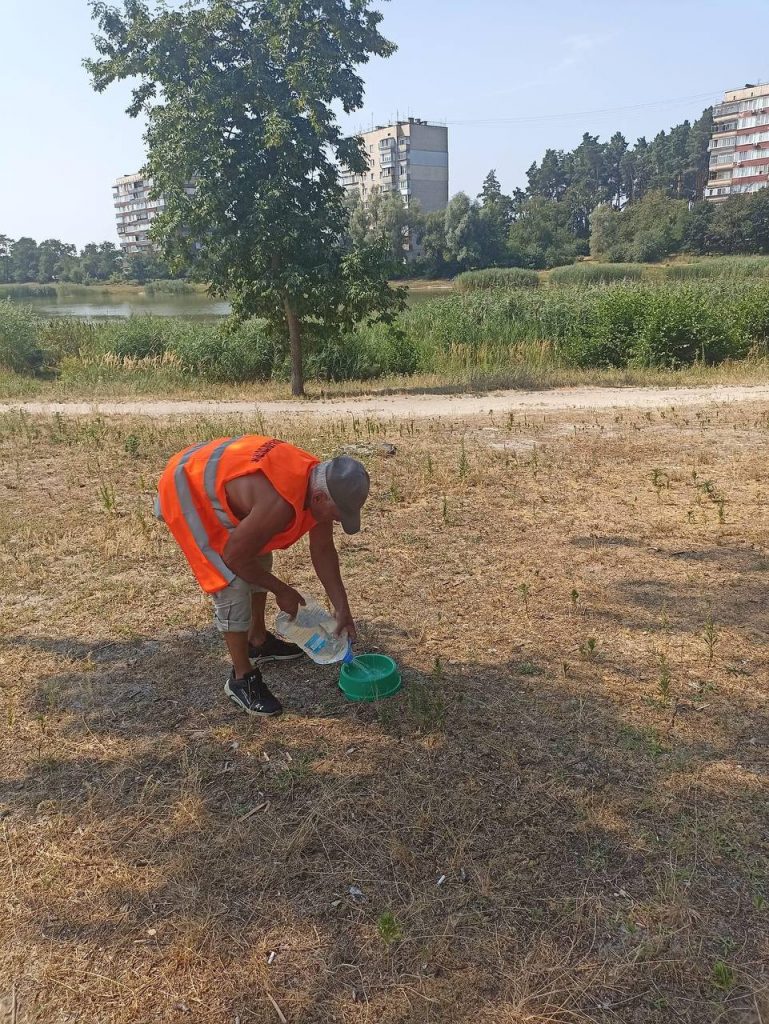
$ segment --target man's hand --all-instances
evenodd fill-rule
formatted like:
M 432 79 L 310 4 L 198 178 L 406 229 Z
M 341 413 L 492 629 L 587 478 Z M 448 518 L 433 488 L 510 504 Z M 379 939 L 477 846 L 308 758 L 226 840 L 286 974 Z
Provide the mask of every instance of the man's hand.
M 343 632 L 346 632 L 348 637 L 351 642 L 357 641 L 357 632 L 354 620 L 348 606 L 336 612 L 336 635 L 341 636 Z
M 275 598 L 279 608 L 293 619 L 297 614 L 300 606 L 305 605 L 305 600 L 299 592 L 287 584 L 282 584 L 280 588 L 275 592 Z

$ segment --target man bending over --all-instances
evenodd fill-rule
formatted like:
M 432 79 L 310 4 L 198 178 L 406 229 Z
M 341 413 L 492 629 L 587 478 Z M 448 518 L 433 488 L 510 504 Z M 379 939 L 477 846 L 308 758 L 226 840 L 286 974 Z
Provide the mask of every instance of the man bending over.
M 278 439 L 253 435 L 197 443 L 172 457 L 159 480 L 155 514 L 165 521 L 188 561 L 202 589 L 213 596 L 215 624 L 224 637 L 233 666 L 224 689 L 230 699 L 251 715 L 278 715 L 284 709 L 262 680 L 259 663 L 301 657 L 301 650 L 266 631 L 265 608 L 267 593 L 273 594 L 280 609 L 294 617 L 303 601 L 299 592 L 272 574 L 273 551 L 288 548 L 308 532 L 312 565 L 335 610 L 338 633 L 345 631 L 354 641 L 356 634 L 333 537 L 333 524 L 340 521 L 345 532 L 352 535 L 360 530 L 361 510 L 368 496 L 370 481 L 364 465 L 346 455 L 322 462 L 312 455 Z

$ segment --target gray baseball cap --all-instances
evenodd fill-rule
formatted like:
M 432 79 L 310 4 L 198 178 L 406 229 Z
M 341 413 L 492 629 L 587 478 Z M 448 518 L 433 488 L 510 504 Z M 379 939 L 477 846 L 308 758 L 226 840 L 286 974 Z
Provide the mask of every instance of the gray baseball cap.
M 361 510 L 369 494 L 370 484 L 369 475 L 362 463 L 349 456 L 343 455 L 318 464 L 318 481 L 340 511 L 342 527 L 345 533 L 352 534 L 359 532 L 361 525 Z

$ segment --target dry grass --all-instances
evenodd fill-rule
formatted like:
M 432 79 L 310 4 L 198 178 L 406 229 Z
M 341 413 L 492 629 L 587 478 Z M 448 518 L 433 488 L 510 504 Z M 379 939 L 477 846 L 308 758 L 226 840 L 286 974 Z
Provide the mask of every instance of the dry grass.
M 394 458 L 366 455 L 376 485 L 362 534 L 341 541 L 344 569 L 366 649 L 385 649 L 401 662 L 406 685 L 399 696 L 378 706 L 345 704 L 332 671 L 306 663 L 268 669 L 268 679 L 291 710 L 279 722 L 250 722 L 221 693 L 226 664 L 204 602 L 165 531 L 148 515 L 153 484 L 167 456 L 193 439 L 265 427 L 251 422 L 25 419 L 0 420 L 2 608 L 0 811 L 0 1019 L 22 1024 L 174 1022 L 329 1022 L 547 1024 L 768 1021 L 769 904 L 766 809 L 768 756 L 766 587 L 769 580 L 766 444 L 769 408 L 748 408 L 450 421 L 292 423 L 288 438 L 324 454 L 387 439 L 399 448 Z M 282 573 L 317 593 L 303 544 L 281 559 Z
M 563 386 L 682 386 L 766 383 L 769 378 L 769 363 L 763 357 L 729 361 L 716 366 L 697 365 L 678 370 L 660 368 L 584 369 L 551 365 L 536 350 L 529 361 L 523 353 L 519 363 L 498 369 L 468 368 L 449 374 L 426 373 L 388 376 L 366 381 L 308 381 L 306 387 L 307 399 L 337 398 L 397 394 L 446 394 L 481 393 L 501 389 L 543 390 Z M 69 382 L 24 376 L 0 369 L 0 400 L 34 399 L 55 401 L 93 399 L 124 399 L 145 396 L 158 399 L 183 398 L 266 401 L 291 398 L 290 382 L 280 381 L 228 384 L 212 383 L 196 376 L 183 381 L 173 371 L 172 361 L 150 358 L 142 360 L 103 360 L 94 379 Z

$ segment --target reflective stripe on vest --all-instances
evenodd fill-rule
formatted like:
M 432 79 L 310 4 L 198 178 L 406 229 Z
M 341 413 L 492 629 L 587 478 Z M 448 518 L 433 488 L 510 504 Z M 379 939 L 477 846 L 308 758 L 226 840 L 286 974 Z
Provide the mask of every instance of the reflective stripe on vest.
M 236 578 L 236 574 L 227 566 L 219 554 L 210 546 L 208 534 L 195 507 L 184 468 L 185 464 L 194 453 L 205 447 L 208 442 L 202 442 L 188 449 L 180 459 L 174 471 L 174 485 L 180 508 L 191 534 L 200 553 L 228 584 Z M 221 519 L 219 509 L 226 519 L 226 527 L 232 531 L 234 527 L 216 498 L 215 491 L 209 492 L 208 470 L 212 459 L 216 457 L 213 479 L 215 483 L 216 468 L 222 452 L 233 439 L 228 439 L 227 443 L 219 446 L 210 456 L 205 469 L 206 490 L 210 500 L 215 503 L 216 515 Z
M 240 436 L 224 440 L 209 456 L 204 472 L 204 486 L 206 494 L 220 524 L 226 529 L 231 531 L 235 525 L 219 500 L 216 489 L 216 479 L 220 461 L 225 450 L 236 441 L 240 439 Z

